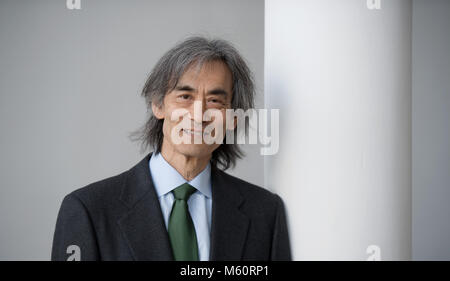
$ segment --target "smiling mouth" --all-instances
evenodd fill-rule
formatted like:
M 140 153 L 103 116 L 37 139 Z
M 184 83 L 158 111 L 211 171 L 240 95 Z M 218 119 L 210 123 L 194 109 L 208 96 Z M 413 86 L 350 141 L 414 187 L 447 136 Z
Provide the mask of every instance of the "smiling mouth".
M 189 135 L 195 135 L 200 136 L 209 134 L 209 132 L 205 131 L 204 131 L 203 135 L 201 131 L 197 131 L 186 129 L 182 129 L 183 132 Z

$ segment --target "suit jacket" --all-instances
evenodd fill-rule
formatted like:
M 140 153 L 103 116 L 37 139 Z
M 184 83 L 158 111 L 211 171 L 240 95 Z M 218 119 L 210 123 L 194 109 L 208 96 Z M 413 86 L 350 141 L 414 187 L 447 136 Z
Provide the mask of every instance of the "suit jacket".
M 158 199 L 153 184 L 148 164 L 152 152 L 136 165 L 123 173 L 88 185 L 69 194 L 64 198 L 58 215 L 52 249 L 52 260 L 67 260 L 70 254 L 69 245 L 79 246 L 81 260 L 173 260 L 172 250 Z M 213 166 L 211 172 L 212 196 L 212 210 L 210 260 L 238 261 L 243 260 L 291 260 L 291 254 L 283 202 L 279 196 L 262 188 L 232 176 Z

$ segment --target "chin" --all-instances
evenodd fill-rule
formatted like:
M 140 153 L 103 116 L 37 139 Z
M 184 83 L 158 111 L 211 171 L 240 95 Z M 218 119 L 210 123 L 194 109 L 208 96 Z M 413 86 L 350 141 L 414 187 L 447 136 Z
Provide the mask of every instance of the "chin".
M 209 145 L 201 144 L 181 144 L 176 147 L 177 152 L 183 155 L 193 157 L 204 157 L 210 155 L 211 155 L 214 150 L 214 148 Z

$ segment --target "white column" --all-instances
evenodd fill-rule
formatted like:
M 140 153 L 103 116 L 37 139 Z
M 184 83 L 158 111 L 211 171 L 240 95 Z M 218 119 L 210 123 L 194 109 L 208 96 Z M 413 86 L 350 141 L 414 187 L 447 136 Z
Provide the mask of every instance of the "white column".
M 383 260 L 402 260 L 411 258 L 411 33 L 411 2 L 407 0 L 381 0 L 379 10 L 376 1 L 356 0 L 266 0 L 265 15 L 265 108 L 280 108 L 280 150 L 275 156 L 266 156 L 265 185 L 284 199 L 288 217 L 294 260 L 363 260 L 379 257 Z

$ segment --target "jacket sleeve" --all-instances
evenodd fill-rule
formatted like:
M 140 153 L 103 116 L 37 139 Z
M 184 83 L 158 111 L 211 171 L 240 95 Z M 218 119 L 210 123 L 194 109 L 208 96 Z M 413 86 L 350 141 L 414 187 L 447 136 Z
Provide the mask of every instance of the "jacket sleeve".
M 64 198 L 59 211 L 54 234 L 51 258 L 52 261 L 77 261 L 98 260 L 99 258 L 98 247 L 94 228 L 91 219 L 87 210 L 81 201 L 74 194 L 69 194 Z
M 274 229 L 272 241 L 271 254 L 271 260 L 276 261 L 291 261 L 291 253 L 289 237 L 287 226 L 285 211 L 283 202 L 281 198 L 276 194 L 277 205 L 275 219 Z

